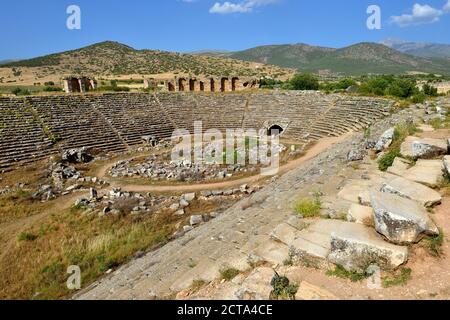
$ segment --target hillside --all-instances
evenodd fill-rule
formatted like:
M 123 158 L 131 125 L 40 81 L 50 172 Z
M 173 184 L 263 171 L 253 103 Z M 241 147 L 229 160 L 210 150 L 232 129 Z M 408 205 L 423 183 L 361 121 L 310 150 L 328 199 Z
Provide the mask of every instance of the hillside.
M 382 44 L 394 49 L 411 55 L 428 58 L 437 58 L 450 59 L 450 45 L 446 44 L 441 44 L 421 42 L 410 42 L 401 40 L 393 39 L 387 39 L 380 42 Z
M 436 59 L 416 57 L 403 53 L 380 44 L 370 43 L 360 43 L 345 48 L 339 49 L 327 48 L 304 45 L 303 44 L 266 46 L 258 47 L 243 51 L 232 53 L 230 57 L 247 61 L 263 62 L 283 67 L 297 68 L 303 71 L 314 72 L 327 70 L 333 73 L 341 73 L 353 75 L 360 75 L 370 73 L 380 74 L 383 73 L 392 73 L 397 74 L 411 72 L 420 72 L 446 74 L 450 74 L 450 62 L 443 59 Z
M 291 72 L 278 67 L 264 65 L 225 58 L 175 53 L 151 50 L 136 50 L 120 43 L 107 41 L 79 49 L 26 60 L 7 63 L 0 66 L 0 82 L 6 83 L 37 82 L 47 81 L 53 78 L 57 79 L 64 75 L 71 74 L 84 74 L 105 77 L 118 77 L 128 75 L 140 75 L 173 74 L 212 75 L 216 76 L 238 74 L 242 76 L 253 76 L 258 77 L 269 75 L 276 77 L 285 75 Z

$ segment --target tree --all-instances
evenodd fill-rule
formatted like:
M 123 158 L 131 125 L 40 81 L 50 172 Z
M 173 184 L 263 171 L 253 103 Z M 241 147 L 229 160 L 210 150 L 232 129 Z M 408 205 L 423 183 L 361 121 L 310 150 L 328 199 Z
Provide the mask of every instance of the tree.
M 415 94 L 418 90 L 417 90 L 415 82 L 410 80 L 404 79 L 399 79 L 397 80 L 396 80 L 392 83 L 391 84 L 388 89 L 388 93 L 393 96 L 403 98 L 407 98 Z
M 296 74 L 290 81 L 291 85 L 294 90 L 318 90 L 319 88 L 319 82 L 317 78 L 314 75 L 310 74 Z
M 428 96 L 432 96 L 433 97 L 438 95 L 438 89 L 428 84 L 424 84 L 422 90 L 424 94 Z

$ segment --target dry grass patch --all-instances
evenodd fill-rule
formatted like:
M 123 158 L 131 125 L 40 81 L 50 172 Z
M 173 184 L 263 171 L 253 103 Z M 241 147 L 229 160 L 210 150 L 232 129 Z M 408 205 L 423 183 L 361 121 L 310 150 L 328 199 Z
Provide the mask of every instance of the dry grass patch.
M 139 217 L 132 216 L 99 218 L 95 215 L 83 215 L 81 210 L 77 210 L 72 208 L 50 215 L 31 228 L 21 231 L 1 247 L 2 254 L 0 258 L 0 299 L 64 299 L 75 293 L 66 289 L 67 271 L 68 266 L 73 265 L 80 266 L 82 273 L 82 284 L 84 288 L 110 269 L 114 268 L 128 261 L 139 251 L 146 251 L 156 246 L 160 246 L 168 241 L 175 230 L 175 226 L 181 219 L 172 215 L 156 214 Z

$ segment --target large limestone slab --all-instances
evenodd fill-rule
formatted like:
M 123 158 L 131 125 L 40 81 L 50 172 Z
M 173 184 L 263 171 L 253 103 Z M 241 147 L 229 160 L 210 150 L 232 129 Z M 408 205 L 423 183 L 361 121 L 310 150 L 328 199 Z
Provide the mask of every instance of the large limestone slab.
M 380 152 L 381 151 L 388 148 L 392 143 L 393 141 L 395 130 L 394 128 L 390 128 L 382 134 L 375 147 L 375 150 Z
M 408 251 L 406 247 L 399 246 L 391 244 L 385 241 L 372 229 L 359 224 L 335 221 L 338 222 L 332 225 L 324 221 L 316 226 L 316 228 L 326 229 L 331 227 L 330 250 L 328 257 L 328 261 L 343 266 L 347 271 L 365 272 L 369 266 L 376 265 L 383 269 L 394 269 L 406 262 L 408 258 Z
M 407 170 L 411 167 L 411 162 L 405 159 L 398 157 L 396 157 L 394 161 L 392 166 L 387 169 L 387 172 L 391 174 L 401 176 L 405 174 Z
M 312 252 L 312 247 L 314 244 L 314 249 L 321 248 L 321 257 L 329 262 L 341 265 L 348 270 L 362 272 L 371 264 L 375 264 L 384 269 L 393 269 L 406 262 L 408 257 L 407 248 L 391 244 L 385 241 L 372 229 L 362 225 L 358 224 L 335 220 L 319 220 L 311 224 L 308 229 L 301 232 L 299 237 L 294 243 L 297 250 L 304 250 Z
M 423 138 L 423 139 L 413 141 L 412 146 L 412 157 L 415 159 L 431 159 L 436 157 L 447 153 L 447 142 L 442 139 Z
M 443 179 L 443 168 L 444 166 L 442 160 L 418 160 L 415 166 L 407 170 L 402 176 L 407 179 L 413 181 L 423 184 L 432 188 L 436 188 L 442 183 Z
M 274 264 L 281 265 L 289 258 L 289 247 L 282 243 L 273 241 L 269 241 L 262 244 L 254 250 L 253 254 L 259 257 L 263 260 Z
M 426 207 L 431 207 L 441 202 L 442 198 L 440 194 L 434 190 L 426 186 L 416 182 L 411 181 L 401 177 L 397 177 L 387 181 L 382 185 L 381 190 L 382 192 L 394 194 L 404 198 L 410 199 L 418 202 L 422 205 Z
M 366 224 L 373 220 L 374 212 L 372 208 L 370 207 L 360 205 L 356 204 L 352 204 L 349 210 L 348 209 L 347 220 L 349 222 L 353 222 L 361 224 Z
M 375 227 L 378 232 L 386 237 L 390 241 L 397 244 L 417 243 L 423 234 L 432 235 L 438 235 L 439 231 L 437 227 L 428 215 L 425 209 L 418 202 L 387 193 L 377 192 L 373 192 L 371 196 L 372 204 L 375 214 Z

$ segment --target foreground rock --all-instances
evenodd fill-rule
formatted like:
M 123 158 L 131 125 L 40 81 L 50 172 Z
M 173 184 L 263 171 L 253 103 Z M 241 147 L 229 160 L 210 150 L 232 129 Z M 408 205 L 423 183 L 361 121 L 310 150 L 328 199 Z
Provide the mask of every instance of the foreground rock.
M 431 159 L 436 157 L 447 153 L 448 146 L 444 140 L 427 138 L 422 139 L 414 137 L 408 137 L 402 145 L 401 150 L 402 155 L 411 157 L 415 159 Z
M 74 149 L 67 150 L 62 153 L 62 160 L 71 163 L 86 163 L 92 161 L 94 157 L 91 155 L 85 147 L 82 148 Z
M 410 199 L 418 202 L 422 205 L 426 207 L 431 207 L 442 202 L 442 198 L 440 194 L 434 190 L 421 184 L 405 179 L 401 177 L 396 177 L 385 182 L 381 189 L 382 192 L 394 194 L 404 198 Z
M 395 130 L 394 128 L 390 128 L 390 129 L 383 133 L 379 140 L 378 141 L 375 146 L 375 150 L 379 152 L 380 152 L 386 149 L 392 144 L 394 136 Z
M 372 229 L 360 224 L 353 223 L 334 220 L 318 220 L 301 230 L 295 228 L 286 224 L 283 224 L 277 227 L 272 234 L 272 237 L 289 246 L 292 258 L 296 262 L 318 267 L 325 266 L 329 262 L 340 265 L 349 271 L 364 272 L 371 264 L 375 264 L 384 269 L 394 269 L 407 261 L 408 255 L 407 248 L 391 244 L 385 241 Z
M 331 235 L 331 244 L 330 253 L 328 256 L 328 261 L 341 266 L 349 271 L 362 273 L 367 271 L 367 268 L 372 265 L 376 265 L 384 270 L 389 270 L 394 269 L 405 263 L 408 258 L 408 251 L 406 247 L 397 246 L 386 242 L 382 239 L 371 229 L 359 224 L 343 222 L 334 226 L 334 231 Z
M 372 206 L 374 210 L 375 218 L 375 227 L 378 232 L 386 237 L 390 241 L 397 244 L 402 244 L 417 243 L 423 235 L 438 235 L 439 231 L 437 227 L 429 217 L 425 209 L 418 204 L 417 202 L 391 194 L 378 192 L 372 192 L 371 197 Z
M 438 156 L 443 155 L 447 153 L 447 144 L 444 140 L 427 138 L 422 140 L 414 141 L 412 147 L 413 158 L 417 159 L 421 158 L 422 159 L 427 159 L 434 158 Z
M 449 176 L 450 176 L 450 156 L 445 156 L 443 160 L 445 171 L 446 175 Z
M 402 175 L 406 179 L 417 182 L 423 184 L 432 188 L 436 188 L 440 186 L 443 180 L 443 164 L 442 160 L 418 160 L 416 164 L 411 168 L 405 171 Z

